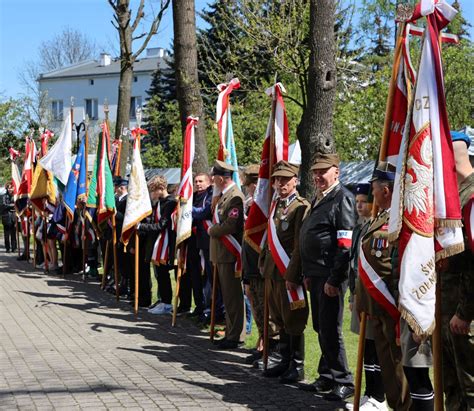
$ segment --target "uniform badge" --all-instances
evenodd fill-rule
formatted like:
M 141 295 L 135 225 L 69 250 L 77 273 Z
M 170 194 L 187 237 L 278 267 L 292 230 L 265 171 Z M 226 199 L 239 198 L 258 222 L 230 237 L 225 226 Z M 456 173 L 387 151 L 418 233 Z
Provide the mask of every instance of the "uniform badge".
M 281 227 L 283 231 L 286 231 L 289 227 L 289 222 L 285 220 L 281 222 Z
M 235 219 L 239 217 L 239 212 L 238 208 L 234 208 L 236 207 L 233 208 L 229 211 L 228 216 L 229 218 L 233 218 Z

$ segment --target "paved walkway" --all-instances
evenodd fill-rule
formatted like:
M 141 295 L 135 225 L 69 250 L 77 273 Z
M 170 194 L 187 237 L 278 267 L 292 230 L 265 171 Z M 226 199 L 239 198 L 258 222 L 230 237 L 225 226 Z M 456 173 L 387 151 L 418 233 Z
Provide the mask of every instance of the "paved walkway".
M 78 409 L 101 410 L 170 409 L 189 410 L 205 408 L 209 410 L 272 409 L 304 409 L 333 410 L 337 407 L 309 394 L 264 378 L 242 361 L 247 353 L 244 349 L 232 352 L 216 351 L 208 341 L 208 337 L 187 319 L 178 319 L 177 327 L 170 327 L 170 317 L 156 317 L 142 310 L 136 320 L 127 302 L 116 303 L 113 296 L 101 291 L 97 283 L 83 283 L 79 276 L 53 277 L 34 270 L 29 263 L 16 261 L 16 255 L 0 252 L 0 410 L 19 409 L 23 410 Z

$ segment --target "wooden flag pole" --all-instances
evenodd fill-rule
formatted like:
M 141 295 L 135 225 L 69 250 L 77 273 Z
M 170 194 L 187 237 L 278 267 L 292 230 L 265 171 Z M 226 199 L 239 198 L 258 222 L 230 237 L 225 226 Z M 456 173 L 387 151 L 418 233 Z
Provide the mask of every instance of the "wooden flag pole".
M 116 295 L 116 301 L 120 301 L 119 279 L 118 267 L 117 248 L 116 225 L 115 213 L 112 216 L 112 244 L 113 250 L 114 272 L 115 287 Z M 108 240 L 107 245 L 110 244 Z M 104 272 L 104 276 L 105 278 L 105 274 Z
M 33 206 L 31 208 L 32 215 L 32 219 L 33 245 L 33 267 L 36 268 L 36 232 L 35 227 L 36 229 L 35 220 L 35 210 Z
M 441 291 L 440 276 L 438 272 L 437 274 L 435 310 L 435 328 L 432 337 L 433 373 L 434 392 L 435 396 L 434 401 L 434 407 L 435 411 L 444 411 L 443 394 L 442 363 L 442 330 L 441 307 Z
M 43 243 L 44 263 L 44 268 L 45 272 L 49 272 L 49 268 L 48 255 L 49 255 L 48 248 L 47 226 L 47 220 L 45 215 L 42 216 L 43 224 Z
M 139 288 L 139 241 L 138 232 L 136 228 L 135 230 L 135 283 L 135 291 L 134 310 L 135 318 L 137 318 L 138 314 L 138 310 Z
M 30 257 L 30 219 L 28 216 L 28 207 L 27 205 L 26 212 L 27 215 L 26 220 L 26 242 L 25 246 L 26 250 L 26 261 L 29 261 Z
M 103 274 L 101 282 L 101 289 L 104 290 L 105 288 L 107 275 L 109 267 L 108 268 L 109 250 L 111 240 L 107 240 L 106 242 L 106 246 L 104 259 L 103 266 L 104 267 Z
M 211 308 L 210 331 L 210 341 L 212 342 L 214 341 L 215 331 L 216 304 L 217 294 L 217 287 L 218 279 L 217 264 L 213 264 L 213 282 L 212 287 Z
M 366 331 L 367 313 L 362 311 L 360 314 L 360 329 L 359 334 L 358 349 L 357 364 L 355 376 L 355 389 L 354 396 L 353 409 L 358 411 L 360 406 L 362 379 L 363 362 L 364 358 L 365 342 Z M 353 306 L 353 311 L 357 307 Z
M 184 247 L 180 246 L 180 256 L 178 260 L 178 264 L 176 281 L 176 285 L 175 296 L 173 305 L 172 326 L 174 327 L 176 323 L 177 312 L 178 306 L 180 287 L 180 283 L 183 270 L 183 265 L 181 255 L 182 252 L 184 252 Z
M 21 249 L 20 240 L 21 222 L 21 221 L 20 217 L 16 214 L 16 229 L 17 243 L 17 247 L 18 257 L 22 256 L 21 255 L 21 252 L 20 247 Z
M 87 249 L 87 241 L 86 237 L 87 235 L 86 226 L 87 222 L 87 218 L 85 215 L 85 203 L 82 212 L 83 216 L 82 235 L 82 263 L 83 273 L 82 278 L 84 282 L 86 281 Z

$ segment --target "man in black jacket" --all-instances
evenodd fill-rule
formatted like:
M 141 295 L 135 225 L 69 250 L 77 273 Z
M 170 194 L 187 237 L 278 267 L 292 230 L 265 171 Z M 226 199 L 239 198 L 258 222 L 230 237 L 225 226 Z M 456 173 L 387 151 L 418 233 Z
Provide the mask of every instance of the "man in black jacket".
M 316 197 L 312 204 L 311 210 L 304 221 L 300 231 L 300 249 L 305 285 L 311 296 L 311 305 L 313 328 L 318 333 L 321 355 L 318 367 L 319 377 L 314 384 L 299 386 L 303 389 L 320 393 L 327 392 L 323 398 L 330 400 L 344 400 L 354 393 L 353 378 L 348 366 L 342 335 L 342 327 L 344 296 L 346 290 L 350 257 L 352 231 L 356 222 L 355 201 L 353 194 L 339 183 L 339 159 L 337 154 L 320 154 L 312 168 L 313 177 L 316 188 Z
M 4 187 L 6 188 L 6 192 L 1 200 L 1 209 L 0 213 L 4 231 L 4 237 L 6 252 L 15 252 L 17 247 L 16 232 L 16 219 L 14 207 L 13 192 L 13 188 L 11 184 L 8 184 Z

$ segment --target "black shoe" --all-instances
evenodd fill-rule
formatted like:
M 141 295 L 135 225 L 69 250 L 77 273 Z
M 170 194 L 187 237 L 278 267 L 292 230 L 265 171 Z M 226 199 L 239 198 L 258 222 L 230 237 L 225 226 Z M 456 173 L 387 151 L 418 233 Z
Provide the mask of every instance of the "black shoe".
M 290 366 L 285 373 L 284 373 L 280 376 L 279 381 L 281 383 L 288 384 L 292 384 L 303 380 L 304 378 L 304 367 L 302 364 L 298 364 L 294 361 L 291 361 Z
M 186 315 L 190 313 L 190 308 L 180 307 L 178 307 L 177 312 L 177 316 L 181 316 Z
M 325 378 L 319 378 L 313 383 L 308 384 L 306 383 L 300 383 L 298 384 L 298 388 L 304 391 L 312 392 L 317 393 L 322 393 L 330 391 L 334 388 L 335 385 L 334 382 Z
M 263 371 L 263 376 L 269 378 L 274 378 L 279 377 L 285 373 L 289 368 L 290 367 L 290 363 L 285 361 L 281 361 L 271 365 L 269 361 L 267 368 L 267 369 Z
M 193 311 L 189 313 L 188 317 L 192 318 L 195 317 L 201 317 L 203 314 L 203 310 L 194 309 Z
M 18 257 L 17 256 L 17 261 L 26 261 L 27 259 L 26 255 L 23 254 L 21 255 Z
M 220 350 L 226 350 L 235 349 L 239 347 L 242 343 L 238 341 L 229 340 L 227 339 L 223 339 L 222 341 L 218 343 L 217 348 Z
M 355 390 L 353 385 L 348 385 L 336 384 L 330 392 L 324 395 L 323 397 L 325 400 L 334 401 L 342 401 L 348 398 L 353 396 Z
M 10 253 L 10 249 L 6 249 L 6 253 Z
M 255 351 L 245 358 L 245 363 L 248 364 L 252 364 L 262 358 L 263 352 L 261 351 L 255 350 Z

